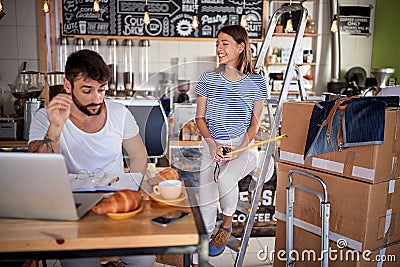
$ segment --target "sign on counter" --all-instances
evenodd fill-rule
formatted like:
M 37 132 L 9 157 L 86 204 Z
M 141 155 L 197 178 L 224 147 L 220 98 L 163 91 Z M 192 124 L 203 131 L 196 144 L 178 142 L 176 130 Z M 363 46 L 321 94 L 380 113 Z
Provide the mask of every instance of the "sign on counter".
M 371 7 L 353 6 L 340 6 L 339 10 L 339 21 L 340 33 L 355 35 L 365 35 L 370 36 L 370 19 Z
M 227 24 L 239 24 L 243 9 L 243 1 L 227 0 L 161 0 L 147 1 L 150 18 L 150 25 L 144 25 L 143 18 L 146 0 L 99 0 L 101 11 L 97 13 L 92 11 L 93 0 L 62 0 L 62 31 L 63 35 L 95 35 L 118 36 L 157 37 L 208 38 L 215 38 L 216 34 L 220 27 Z M 247 0 L 245 9 L 248 25 L 246 28 L 251 39 L 261 39 L 263 30 L 263 0 Z M 196 6 L 198 7 L 199 28 L 193 29 L 191 25 Z

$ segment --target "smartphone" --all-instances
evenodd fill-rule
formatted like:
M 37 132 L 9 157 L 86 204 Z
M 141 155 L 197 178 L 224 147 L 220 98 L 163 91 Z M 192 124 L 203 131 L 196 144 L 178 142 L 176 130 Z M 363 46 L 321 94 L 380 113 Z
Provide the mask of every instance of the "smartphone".
M 164 226 L 164 227 L 167 226 L 172 223 L 180 220 L 186 217 L 190 216 L 190 213 L 185 211 L 180 210 L 176 210 L 176 211 L 171 212 L 161 216 L 157 217 L 153 219 L 152 220 L 153 223 Z

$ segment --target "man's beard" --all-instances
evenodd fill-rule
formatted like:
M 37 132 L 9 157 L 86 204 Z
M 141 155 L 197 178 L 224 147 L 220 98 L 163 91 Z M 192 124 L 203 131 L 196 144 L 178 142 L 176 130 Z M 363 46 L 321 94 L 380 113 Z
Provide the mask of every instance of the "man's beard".
M 100 114 L 102 109 L 102 104 L 104 103 L 98 104 L 93 103 L 86 105 L 81 104 L 77 98 L 75 96 L 73 92 L 72 93 L 72 98 L 74 103 L 79 110 L 85 114 L 89 116 L 95 116 Z M 90 112 L 89 107 L 93 107 L 91 106 L 100 106 L 98 111 L 95 113 L 94 114 Z

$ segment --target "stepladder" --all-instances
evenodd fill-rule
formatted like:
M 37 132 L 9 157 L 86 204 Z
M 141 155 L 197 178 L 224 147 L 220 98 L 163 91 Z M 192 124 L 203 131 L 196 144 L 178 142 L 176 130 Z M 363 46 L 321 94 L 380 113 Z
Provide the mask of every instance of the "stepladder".
M 320 267 L 328 267 L 329 263 L 329 233 L 330 211 L 330 203 L 328 200 L 328 194 L 327 187 L 322 178 L 316 175 L 300 170 L 290 170 L 288 174 L 288 185 L 286 195 L 286 267 L 294 266 L 298 259 L 293 255 L 298 255 L 299 251 L 295 251 L 293 242 L 294 238 L 294 212 L 295 190 L 301 190 L 314 195 L 318 197 L 320 202 L 321 232 L 321 244 Z M 322 190 L 318 191 L 301 184 L 295 184 L 294 182 L 295 174 L 300 175 L 319 182 Z
M 276 105 L 274 115 L 270 117 L 270 137 L 272 138 L 278 135 L 282 114 L 283 104 L 287 98 L 290 84 L 295 73 L 296 74 L 299 87 L 301 99 L 305 100 L 305 93 L 300 72 L 295 62 L 301 46 L 301 42 L 303 38 L 308 14 L 308 10 L 300 4 L 289 4 L 291 5 L 281 7 L 275 11 L 268 24 L 266 34 L 254 67 L 259 71 L 259 73 L 265 75 L 263 67 L 263 63 L 274 32 L 275 27 L 282 14 L 296 11 L 300 11 L 299 25 L 298 25 L 286 70 L 284 75 L 283 82 L 279 97 L 277 101 L 267 101 L 268 112 L 272 115 L 272 105 Z M 247 221 L 241 239 L 233 240 L 227 245 L 237 253 L 234 266 L 242 267 L 252 230 L 258 206 L 265 181 L 270 172 L 271 161 L 276 157 L 276 146 L 275 142 L 267 142 L 262 148 L 265 152 L 260 160 L 261 164 L 258 164 L 252 175 L 253 180 L 256 182 L 249 207 L 245 208 L 239 203 L 237 207 L 242 206 L 239 210 L 247 215 Z

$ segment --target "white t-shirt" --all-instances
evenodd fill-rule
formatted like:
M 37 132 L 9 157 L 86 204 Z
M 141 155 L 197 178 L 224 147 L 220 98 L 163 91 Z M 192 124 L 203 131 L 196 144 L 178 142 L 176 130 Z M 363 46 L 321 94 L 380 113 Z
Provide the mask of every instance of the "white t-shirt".
M 107 119 L 103 128 L 99 131 L 95 133 L 87 133 L 82 131 L 74 125 L 70 119 L 67 119 L 60 136 L 60 154 L 64 155 L 69 173 L 76 173 L 81 169 L 87 169 L 92 173 L 95 169 L 100 168 L 104 169 L 107 174 L 118 173 L 124 172 L 123 156 L 122 151 L 122 143 L 124 139 L 128 139 L 133 137 L 139 133 L 139 128 L 131 112 L 122 104 L 105 100 L 107 111 Z M 41 108 L 35 115 L 30 127 L 29 139 L 29 143 L 36 140 L 43 140 L 50 124 L 48 120 L 45 108 Z

